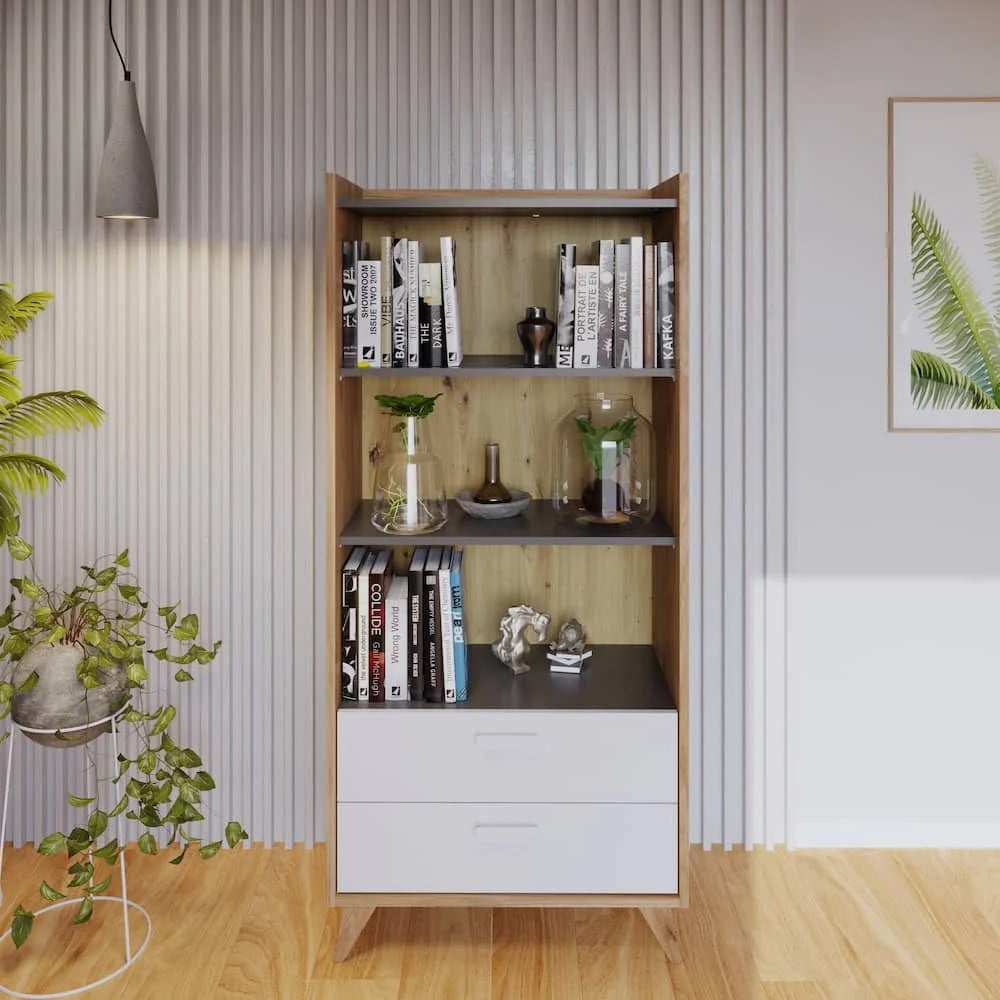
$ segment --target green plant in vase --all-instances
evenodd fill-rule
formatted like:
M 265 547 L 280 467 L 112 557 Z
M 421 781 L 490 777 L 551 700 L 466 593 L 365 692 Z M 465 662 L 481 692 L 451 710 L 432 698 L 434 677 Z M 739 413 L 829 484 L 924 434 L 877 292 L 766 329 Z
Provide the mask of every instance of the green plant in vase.
M 195 613 L 180 613 L 177 603 L 150 610 L 150 602 L 130 570 L 128 551 L 81 568 L 79 582 L 67 589 L 49 588 L 32 572 L 10 580 L 15 592 L 0 618 L 0 642 L 5 659 L 0 674 L 0 718 L 11 717 L 18 726 L 57 732 L 24 734 L 45 746 L 86 746 L 89 773 L 98 775 L 98 762 L 87 744 L 111 729 L 110 718 L 115 717 L 119 739 L 115 773 L 98 776 L 98 784 L 111 786 L 104 802 L 87 788 L 67 797 L 70 805 L 81 810 L 80 819 L 70 831 L 53 831 L 41 839 L 36 849 L 45 856 L 67 852 L 66 884 L 59 889 L 42 880 L 39 893 L 46 902 L 80 896 L 72 923 L 86 923 L 92 913 L 95 898 L 107 891 L 113 868 L 125 847 L 113 833 L 122 814 L 145 828 L 138 840 L 138 850 L 151 855 L 174 845 L 177 849 L 169 863 L 180 864 L 193 846 L 204 860 L 215 856 L 225 843 L 232 848 L 249 837 L 239 822 L 229 821 L 222 839 L 205 844 L 189 833 L 190 825 L 204 820 L 202 796 L 216 787 L 198 752 L 173 738 L 177 707 L 167 699 L 157 705 L 148 702 L 167 680 L 148 670 L 149 660 L 171 667 L 175 683 L 187 683 L 195 679 L 188 666 L 205 667 L 215 659 L 222 643 L 199 644 L 199 619 Z M 35 915 L 22 903 L 12 916 L 12 939 L 19 948 L 30 934 Z M 30 567 L 31 546 L 13 538 L 9 544 L 12 554 Z M 160 633 L 163 644 L 147 649 L 147 634 Z M 94 868 L 103 861 L 108 870 L 99 874 Z
M 594 518 L 606 523 L 625 523 L 629 521 L 629 498 L 622 484 L 619 470 L 622 460 L 628 453 L 637 424 L 637 416 L 623 417 L 603 426 L 595 427 L 589 418 L 577 416 L 575 420 L 581 446 L 593 476 L 583 489 L 581 499 L 582 505 Z
M 385 533 L 414 534 L 436 531 L 447 521 L 447 504 L 440 461 L 431 450 L 426 419 L 432 412 L 441 393 L 431 396 L 421 394 L 399 395 L 377 394 L 375 398 L 388 419 L 388 436 L 378 446 L 371 520 L 373 525 Z

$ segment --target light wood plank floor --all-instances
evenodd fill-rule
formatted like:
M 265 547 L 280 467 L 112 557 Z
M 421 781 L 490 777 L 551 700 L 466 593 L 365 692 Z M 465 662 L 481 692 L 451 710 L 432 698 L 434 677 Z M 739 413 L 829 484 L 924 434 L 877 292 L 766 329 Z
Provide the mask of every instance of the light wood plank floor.
M 129 857 L 129 893 L 149 910 L 154 924 L 151 942 L 133 969 L 87 996 L 143 1000 L 253 997 L 265 1000 L 473 1000 L 489 998 L 576 1000 L 746 1000 L 841 1000 L 848 998 L 963 1000 L 1000 997 L 1000 852 L 941 851 L 767 852 L 692 851 L 692 907 L 679 913 L 682 963 L 670 966 L 636 911 L 496 909 L 378 910 L 348 961 L 336 966 L 330 958 L 339 918 L 324 903 L 324 851 L 297 848 L 289 851 L 255 849 L 220 855 L 209 863 L 191 857 L 179 868 L 134 854 Z M 21 993 L 65 989 L 98 978 L 119 961 L 120 909 L 96 913 L 89 927 L 70 927 L 70 909 L 39 917 L 29 943 L 17 954 L 8 939 L 0 948 L 0 983 Z M 4 868 L 3 928 L 19 899 L 34 907 L 40 877 L 58 884 L 59 868 L 27 848 L 7 852 Z M 134 940 L 142 941 L 141 917 L 132 922 Z

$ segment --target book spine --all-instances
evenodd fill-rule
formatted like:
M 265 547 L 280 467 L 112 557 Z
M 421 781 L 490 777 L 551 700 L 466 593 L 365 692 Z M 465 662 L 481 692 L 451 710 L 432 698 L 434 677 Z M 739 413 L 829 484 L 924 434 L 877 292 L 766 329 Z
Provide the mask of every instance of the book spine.
M 440 239 L 445 348 L 447 367 L 460 367 L 464 357 L 457 286 L 457 267 L 455 242 L 453 237 L 443 235 Z
M 455 670 L 456 701 L 461 702 L 468 700 L 468 668 L 464 621 L 464 587 L 462 577 L 463 563 L 460 558 L 452 565 L 451 579 L 453 635 Z
M 599 269 L 597 265 L 577 265 L 576 270 L 575 336 L 574 349 L 574 367 L 579 368 L 597 368 L 598 333 L 597 328 L 599 304 Z
M 369 585 L 369 702 L 385 702 L 385 655 L 384 606 L 386 586 L 391 578 L 388 574 L 380 571 L 371 573 Z
M 629 320 L 630 342 L 630 368 L 644 368 L 643 337 L 643 272 L 644 258 L 642 237 L 632 237 L 630 241 L 629 274 Z
M 440 638 L 442 654 L 441 659 L 444 694 L 444 702 L 449 703 L 456 703 L 456 677 L 453 638 L 453 621 L 450 559 L 445 559 L 439 572 L 438 595 L 440 614 Z
M 358 702 L 369 702 L 369 629 L 370 625 L 369 612 L 369 575 L 370 563 L 365 563 L 358 572 Z
M 649 244 L 644 247 L 644 278 L 643 323 L 644 353 L 645 368 L 653 368 L 657 366 L 655 311 L 656 293 L 656 252 L 655 245 Z
M 393 237 L 384 235 L 381 240 L 380 301 L 380 325 L 381 367 L 392 367 L 392 340 L 393 320 L 392 297 L 393 273 L 392 246 Z
M 408 699 L 408 674 L 409 668 L 408 657 L 409 609 L 407 581 L 401 578 L 393 582 L 387 593 L 385 605 L 386 617 L 386 663 L 385 696 L 387 701 L 404 701 Z
M 342 572 L 341 605 L 341 648 L 342 670 L 342 700 L 358 701 L 358 577 L 356 568 L 350 570 L 346 569 Z
M 444 348 L 444 318 L 441 285 L 441 265 L 437 263 L 421 263 L 420 268 L 420 366 L 435 368 L 444 366 L 445 359 Z
M 408 573 L 409 631 L 409 689 L 411 701 L 424 701 L 424 682 L 425 674 L 424 661 L 422 568 L 411 567 Z
M 631 346 L 629 326 L 630 309 L 629 304 L 630 272 L 630 245 L 626 243 L 618 243 L 615 249 L 615 313 L 614 336 L 614 368 L 631 368 Z
M 392 264 L 391 306 L 392 310 L 392 367 L 403 368 L 407 367 L 407 344 L 408 330 L 407 299 L 408 240 L 404 238 L 394 238 L 391 252 Z
M 358 327 L 357 331 L 358 367 L 381 367 L 380 298 L 380 282 L 381 262 L 376 260 L 360 260 L 358 264 Z
M 675 317 L 676 313 L 674 267 L 674 251 L 672 242 L 660 242 L 657 246 L 657 350 L 658 366 L 662 368 L 673 368 L 675 363 Z
M 443 678 L 441 672 L 441 651 L 439 629 L 439 604 L 437 596 L 438 574 L 436 569 L 424 574 L 423 633 L 425 656 L 425 699 L 431 702 L 442 702 L 444 698 Z
M 347 368 L 357 368 L 357 265 L 359 257 L 359 246 L 357 241 L 343 241 L 342 246 L 342 367 Z
M 560 243 L 559 248 L 556 302 L 557 308 L 555 347 L 556 367 L 570 369 L 574 366 L 574 335 L 576 260 L 576 244 Z
M 418 240 L 409 239 L 407 246 L 407 276 L 406 280 L 407 296 L 407 367 L 419 367 L 419 324 L 420 288 L 419 271 L 421 255 L 421 246 Z
M 597 323 L 598 339 L 597 365 L 601 368 L 610 368 L 614 366 L 615 277 L 615 242 L 610 239 L 602 239 L 594 243 L 594 248 L 599 274 L 598 317 Z

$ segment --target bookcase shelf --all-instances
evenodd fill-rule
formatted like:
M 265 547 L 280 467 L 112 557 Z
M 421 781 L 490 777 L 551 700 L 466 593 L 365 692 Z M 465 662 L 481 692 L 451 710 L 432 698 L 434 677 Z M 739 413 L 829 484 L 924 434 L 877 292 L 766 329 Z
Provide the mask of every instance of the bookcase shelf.
M 460 367 L 418 368 L 389 367 L 341 368 L 339 374 L 341 378 L 374 377 L 378 378 L 439 376 L 444 377 L 496 377 L 589 378 L 608 377 L 634 379 L 675 379 L 674 368 L 607 369 L 557 368 L 538 368 L 524 367 L 520 355 L 466 355 Z
M 370 192 L 366 197 L 347 198 L 340 204 L 343 209 L 367 216 L 383 215 L 438 216 L 469 216 L 488 215 L 540 217 L 549 215 L 598 217 L 609 215 L 620 216 L 624 214 L 649 215 L 678 207 L 675 198 L 630 197 L 613 194 L 552 193 L 503 196 L 480 192 L 461 193 L 427 192 L 422 195 L 406 196 Z
M 550 673 L 545 655 L 547 646 L 534 645 L 527 658 L 532 670 L 516 676 L 494 656 L 488 643 L 469 646 L 469 699 L 456 704 L 398 701 L 377 703 L 342 702 L 340 711 L 507 710 L 613 711 L 676 711 L 677 707 L 652 648 L 648 645 L 596 644 L 585 668 L 579 675 Z
M 661 515 L 657 512 L 648 524 L 613 527 L 564 523 L 559 520 L 550 500 L 533 500 L 522 514 L 512 518 L 496 520 L 478 519 L 464 513 L 454 499 L 449 501 L 449 520 L 442 528 L 432 534 L 412 536 L 389 535 L 375 529 L 370 522 L 372 501 L 362 500 L 339 537 L 340 544 L 385 547 L 409 545 L 612 545 L 674 546 L 677 540 Z

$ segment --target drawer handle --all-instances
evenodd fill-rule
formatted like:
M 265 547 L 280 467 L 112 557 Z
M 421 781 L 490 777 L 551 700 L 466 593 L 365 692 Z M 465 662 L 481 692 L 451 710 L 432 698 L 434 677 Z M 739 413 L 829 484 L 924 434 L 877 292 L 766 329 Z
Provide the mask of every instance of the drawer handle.
M 506 847 L 523 845 L 533 841 L 539 828 L 537 823 L 479 823 L 474 825 L 474 835 L 479 842 L 491 846 L 502 846 Z
M 474 743 L 486 759 L 497 760 L 510 760 L 537 759 L 540 748 L 536 732 L 479 732 L 474 735 Z

